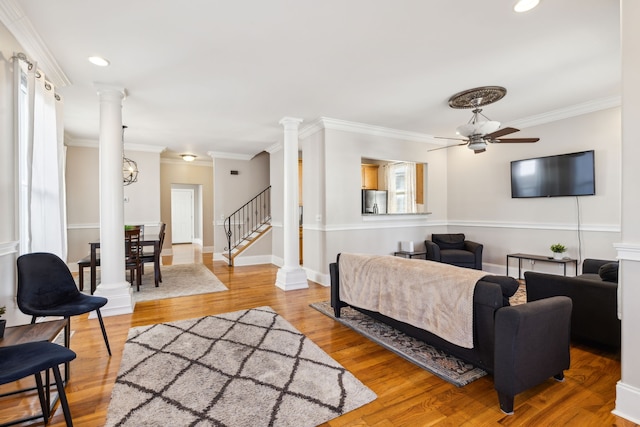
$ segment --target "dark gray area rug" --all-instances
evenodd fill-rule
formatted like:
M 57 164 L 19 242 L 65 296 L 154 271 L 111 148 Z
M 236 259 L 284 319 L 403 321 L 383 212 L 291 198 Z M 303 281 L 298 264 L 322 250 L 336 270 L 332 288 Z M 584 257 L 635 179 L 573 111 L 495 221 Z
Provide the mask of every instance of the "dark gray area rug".
M 127 339 L 118 376 L 112 394 L 107 416 L 106 426 L 290 426 L 295 427 L 316 426 L 370 402 L 376 398 L 375 394 L 315 344 L 269 307 L 258 308 L 181 321 L 131 328 Z
M 375 342 L 439 377 L 459 387 L 470 383 L 486 375 L 485 371 L 431 346 L 422 341 L 409 336 L 350 307 L 341 308 L 341 318 L 336 318 L 329 301 L 310 304 L 313 308 L 341 323 L 351 328 Z

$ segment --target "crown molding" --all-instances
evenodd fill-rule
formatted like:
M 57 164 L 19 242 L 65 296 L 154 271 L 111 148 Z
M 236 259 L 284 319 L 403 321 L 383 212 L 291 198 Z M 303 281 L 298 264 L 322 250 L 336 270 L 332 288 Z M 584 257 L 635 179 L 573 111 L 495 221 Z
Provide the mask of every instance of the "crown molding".
M 241 154 L 237 153 L 223 152 L 210 151 L 206 153 L 213 159 L 222 159 L 243 160 L 248 161 L 252 159 L 254 155 Z
M 548 112 L 509 122 L 507 125 L 521 129 L 544 124 L 556 121 L 574 117 L 615 107 L 621 106 L 621 96 L 613 96 L 615 97 L 604 98 L 590 101 L 554 110 Z
M 272 154 L 281 150 L 284 148 L 282 143 L 281 142 L 277 142 L 268 147 L 263 151 L 265 151 L 270 154 Z
M 161 164 L 168 164 L 186 166 L 196 166 L 213 167 L 213 162 L 205 160 L 195 160 L 191 162 L 187 162 L 182 159 L 168 158 L 161 158 L 160 161 Z
M 130 151 L 146 152 L 157 153 L 161 153 L 166 151 L 166 147 L 152 145 L 142 144 L 128 143 L 124 143 L 124 149 Z M 76 139 L 68 137 L 65 137 L 65 145 L 68 146 L 90 148 L 99 148 L 99 142 L 95 140 L 89 139 Z
M 372 125 L 325 117 L 321 117 L 300 131 L 300 138 L 306 138 L 319 131 L 325 129 L 344 131 L 368 135 L 373 136 L 377 136 L 417 142 L 433 143 L 437 140 L 431 135 L 417 132 L 407 131 Z
M 41 69 L 45 74 L 47 79 L 57 87 L 71 86 L 71 82 L 59 65 L 35 29 L 30 21 L 26 16 L 16 0 L 3 0 L 0 4 L 0 20 L 8 29 L 32 60 L 37 62 L 37 68 Z

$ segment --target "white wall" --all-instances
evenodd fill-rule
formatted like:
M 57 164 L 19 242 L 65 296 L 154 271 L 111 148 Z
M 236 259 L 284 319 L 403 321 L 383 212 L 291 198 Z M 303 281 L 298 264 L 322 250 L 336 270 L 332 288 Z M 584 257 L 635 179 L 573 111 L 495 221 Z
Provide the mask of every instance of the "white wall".
M 89 254 L 89 242 L 100 238 L 99 179 L 99 164 L 97 141 L 95 146 L 85 146 L 67 145 L 66 180 L 68 228 L 68 257 L 67 261 L 71 269 L 77 270 L 76 262 L 80 259 Z M 129 201 L 124 203 L 124 216 L 125 224 L 143 224 L 150 227 L 160 225 L 160 158 L 158 152 L 130 151 L 126 149 L 125 155 L 137 163 L 139 171 L 137 182 L 124 187 L 124 198 Z
M 424 247 L 423 242 L 432 231 L 440 232 L 445 230 L 447 210 L 447 191 L 446 178 L 446 154 L 435 154 L 429 159 L 426 149 L 434 147 L 430 139 L 399 131 L 349 126 L 342 123 L 338 126 L 330 119 L 323 119 L 319 125 L 311 125 L 317 129 L 303 131 L 300 145 L 303 158 L 304 244 L 304 267 L 310 279 L 324 284 L 328 284 L 328 266 L 340 252 L 353 252 L 383 254 L 391 254 L 399 249 L 399 242 L 405 240 L 414 241 L 417 249 Z M 396 215 L 362 216 L 361 211 L 361 157 L 376 159 L 419 162 L 427 164 L 428 197 L 426 210 L 433 213 L 429 215 Z
M 540 143 L 532 144 L 493 144 L 483 154 L 475 154 L 463 146 L 428 152 L 433 146 L 430 139 L 417 140 L 411 133 L 406 136 L 400 131 L 380 132 L 380 128 L 371 127 L 375 132 L 359 126 L 335 128 L 331 121 L 322 122 L 315 131 L 302 131 L 300 145 L 303 155 L 304 241 L 304 266 L 310 278 L 326 284 L 328 265 L 339 252 L 390 254 L 397 250 L 399 242 L 405 240 L 413 241 L 417 250 L 423 248 L 423 241 L 435 232 L 464 232 L 470 240 L 481 242 L 485 245 L 483 261 L 487 271 L 505 274 L 506 254 L 519 252 L 547 255 L 552 243 L 560 242 L 566 245 L 570 256 L 612 259 L 616 256 L 613 244 L 620 239 L 620 108 L 613 108 L 524 129 L 520 135 L 541 137 Z M 422 162 L 427 164 L 427 216 L 362 216 L 360 212 L 361 157 L 377 159 Z M 510 191 L 510 161 L 519 159 L 580 151 L 595 150 L 596 164 L 596 196 L 540 199 L 512 199 Z M 558 273 L 556 265 L 540 263 L 524 268 Z M 509 274 L 514 275 L 518 272 L 512 268 Z
M 620 108 L 613 108 L 524 129 L 514 136 L 538 136 L 540 141 L 534 144 L 492 144 L 485 153 L 475 154 L 465 147 L 448 148 L 448 220 L 450 232 L 464 232 L 470 239 L 485 243 L 484 257 L 485 269 L 504 274 L 505 257 L 507 253 L 519 252 L 546 255 L 550 255 L 549 245 L 562 242 L 567 248 L 570 257 L 614 259 L 616 254 L 613 244 L 620 240 L 621 197 L 620 188 L 621 171 L 620 156 L 621 143 L 620 128 Z M 519 199 L 512 199 L 510 191 L 510 162 L 514 160 L 574 152 L 595 149 L 596 196 Z M 558 272 L 558 265 L 541 264 L 533 266 L 535 270 Z M 578 224 L 581 230 L 578 235 Z
M 226 235 L 224 231 L 224 219 L 267 188 L 270 184 L 270 157 L 268 153 L 262 153 L 249 160 L 232 159 L 221 157 L 215 157 L 213 161 L 214 165 L 214 219 L 215 223 L 214 234 L 214 253 L 215 259 L 222 259 L 221 254 L 227 245 Z M 255 246 L 251 252 L 251 256 L 259 256 L 269 254 L 271 245 L 262 243 L 259 250 Z M 231 170 L 237 171 L 238 175 L 231 175 Z M 249 252 L 238 257 L 247 258 Z M 270 240 L 270 235 L 265 237 Z

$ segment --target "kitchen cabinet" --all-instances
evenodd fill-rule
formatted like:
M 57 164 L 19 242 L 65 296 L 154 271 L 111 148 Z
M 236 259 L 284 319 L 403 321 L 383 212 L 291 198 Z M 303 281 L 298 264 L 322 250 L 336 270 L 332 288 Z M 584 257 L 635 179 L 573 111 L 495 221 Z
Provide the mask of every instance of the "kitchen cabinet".
M 362 180 L 362 189 L 374 190 L 378 190 L 378 170 L 379 166 L 374 164 L 361 164 Z

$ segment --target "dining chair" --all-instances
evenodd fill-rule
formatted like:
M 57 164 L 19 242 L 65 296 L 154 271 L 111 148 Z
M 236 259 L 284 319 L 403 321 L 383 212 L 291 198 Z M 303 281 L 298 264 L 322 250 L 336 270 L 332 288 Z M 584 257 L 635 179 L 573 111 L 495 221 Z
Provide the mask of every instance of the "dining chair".
M 125 229 L 125 267 L 130 273 L 130 282 L 132 286 L 135 279 L 137 289 L 139 292 L 142 279 L 142 248 L 140 239 L 141 235 L 141 231 L 139 227 L 135 227 L 133 228 Z
M 24 313 L 32 316 L 31 323 L 35 323 L 37 317 L 60 316 L 66 320 L 64 339 L 64 345 L 69 349 L 70 339 L 70 317 L 94 311 L 97 315 L 109 356 L 112 356 L 106 331 L 100 310 L 108 302 L 107 298 L 83 294 L 78 289 L 71 273 L 65 262 L 55 254 L 39 252 L 22 255 L 17 259 L 18 282 L 17 291 L 17 303 L 20 310 Z M 69 377 L 67 369 L 64 377 Z
M 59 368 L 60 364 L 67 363 L 76 358 L 76 353 L 67 348 L 46 341 L 18 344 L 4 347 L 0 347 L 0 385 L 17 381 L 30 375 L 34 375 L 45 424 L 49 422 L 50 409 L 45 396 L 45 388 L 42 381 L 41 372 L 51 369 L 54 375 L 55 382 L 67 427 L 72 425 L 72 419 L 64 387 Z
M 160 282 L 162 282 L 162 277 L 160 267 L 160 253 L 162 250 L 166 229 L 166 223 L 162 223 L 159 232 L 158 236 L 159 242 L 158 254 L 156 254 L 155 248 L 151 252 L 147 251 L 143 251 L 141 259 L 143 266 L 143 270 L 145 263 L 154 263 L 154 278 L 155 286 L 158 287 Z

